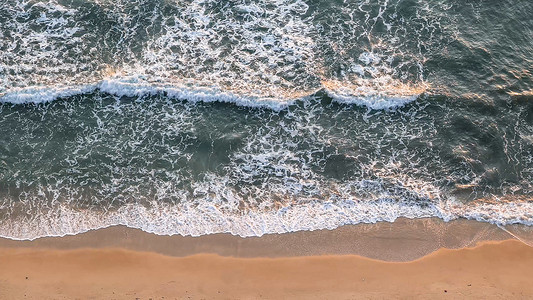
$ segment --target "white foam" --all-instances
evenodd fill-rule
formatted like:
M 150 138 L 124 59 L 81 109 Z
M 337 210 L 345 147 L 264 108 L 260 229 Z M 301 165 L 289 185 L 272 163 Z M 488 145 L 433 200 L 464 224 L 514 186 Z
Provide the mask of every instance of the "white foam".
M 215 87 L 195 87 L 180 85 L 160 85 L 147 83 L 131 77 L 129 78 L 120 78 L 104 80 L 97 85 L 100 91 L 119 96 L 126 96 L 130 97 L 148 95 L 152 95 L 164 93 L 171 98 L 187 100 L 193 102 L 222 102 L 233 103 L 240 106 L 253 107 L 266 107 L 278 111 L 284 109 L 294 101 L 290 99 L 260 97 L 252 95 L 239 95 L 234 93 L 222 91 Z
M 399 107 L 416 100 L 420 94 L 424 92 L 425 87 L 422 85 L 418 87 L 412 87 L 395 80 L 391 76 L 384 75 L 384 76 L 371 79 L 360 79 L 362 78 L 353 79 L 347 82 L 333 81 L 323 81 L 322 84 L 328 96 L 338 103 L 349 104 L 353 104 L 366 107 L 377 110 L 384 109 L 391 109 Z
M 59 98 L 63 98 L 81 94 L 94 92 L 98 85 L 84 85 L 86 86 L 56 87 L 51 88 L 49 87 L 39 87 L 19 88 L 8 92 L 3 95 L 0 94 L 0 102 L 5 103 L 19 104 L 34 103 L 43 103 L 53 101 Z
M 382 199 L 377 201 L 367 202 L 349 200 L 337 201 L 315 201 L 302 205 L 290 206 L 268 211 L 250 211 L 244 214 L 228 214 L 208 201 L 187 205 L 173 205 L 154 202 L 149 208 L 136 204 L 130 204 L 109 212 L 98 212 L 87 210 L 75 210 L 63 205 L 54 210 L 30 219 L 11 219 L 0 224 L 0 231 L 3 237 L 18 240 L 30 240 L 42 237 L 73 235 L 92 230 L 117 225 L 122 225 L 161 235 L 198 236 L 217 233 L 228 233 L 243 237 L 260 236 L 267 234 L 327 229 L 331 230 L 344 225 L 352 225 L 362 223 L 393 222 L 398 218 L 420 218 L 437 217 L 447 221 L 463 218 L 502 225 L 519 224 L 533 226 L 533 204 L 528 202 L 508 202 L 495 205 L 480 203 L 466 205 L 452 200 L 434 205 L 418 206 Z
M 401 95 L 392 95 L 390 96 L 377 94 L 364 96 L 360 96 L 348 94 L 343 94 L 342 92 L 331 90 L 326 89 L 326 93 L 335 101 L 339 103 L 348 104 L 355 104 L 355 105 L 368 107 L 368 108 L 377 110 L 398 108 L 407 104 L 417 99 L 418 95 L 405 96 Z
M 380 56 L 375 54 L 376 53 L 368 52 L 364 52 L 357 58 L 366 65 L 375 64 L 379 64 L 381 60 L 381 58 Z
M 94 92 L 98 90 L 102 92 L 117 96 L 137 97 L 160 94 L 165 94 L 171 98 L 186 100 L 193 102 L 222 102 L 233 103 L 240 106 L 255 107 L 265 107 L 277 111 L 282 110 L 294 102 L 294 99 L 287 99 L 273 98 L 242 95 L 221 91 L 216 88 L 194 87 L 153 84 L 140 82 L 131 78 L 115 78 L 113 79 L 107 79 L 95 84 L 80 86 L 67 87 L 63 86 L 51 88 L 43 87 L 32 87 L 15 89 L 0 96 L 0 103 L 24 104 L 31 103 L 43 103 L 53 101 L 57 99 Z
M 248 107 L 263 107 L 278 111 L 286 108 L 297 100 L 313 95 L 317 90 L 310 91 L 308 95 L 304 95 L 298 98 L 270 97 L 261 97 L 260 95 L 240 94 L 223 90 L 215 86 L 210 87 L 198 86 L 174 83 L 170 84 L 153 83 L 147 80 L 142 79 L 142 76 L 110 77 L 97 83 L 77 86 L 37 87 L 17 88 L 0 95 L 0 103 L 24 104 L 29 103 L 44 103 L 71 96 L 95 92 L 96 90 L 116 96 L 136 97 L 159 94 L 164 94 L 171 98 L 186 100 L 193 102 L 225 102 Z M 394 95 L 386 91 L 380 92 L 363 87 L 350 92 L 348 87 L 335 90 L 323 87 L 327 94 L 339 103 L 353 104 L 379 110 L 402 106 L 417 99 L 418 95 Z

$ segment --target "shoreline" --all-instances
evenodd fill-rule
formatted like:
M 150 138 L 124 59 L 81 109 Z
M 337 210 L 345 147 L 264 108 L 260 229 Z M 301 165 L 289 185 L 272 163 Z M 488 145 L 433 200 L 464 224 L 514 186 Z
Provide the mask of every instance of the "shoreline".
M 331 230 L 300 231 L 280 234 L 267 234 L 260 237 L 241 237 L 226 233 L 209 234 L 196 237 L 176 235 L 159 235 L 124 226 L 114 226 L 61 237 L 44 237 L 31 240 L 14 240 L 7 238 L 0 238 L 0 248 L 22 248 L 68 250 L 87 248 L 117 248 L 135 251 L 160 253 L 164 255 L 181 257 L 199 254 L 213 254 L 232 257 L 284 257 L 326 255 L 356 255 L 386 261 L 411 261 L 429 254 L 442 248 L 454 249 L 472 247 L 480 242 L 513 239 L 519 240 L 526 244 L 533 246 L 533 228 L 521 225 L 506 226 L 505 229 L 489 223 L 461 219 L 445 222 L 437 218 L 427 218 L 415 219 L 399 218 L 394 222 L 381 222 L 370 224 L 347 225 Z
M 533 247 L 527 245 L 533 235 L 530 227 L 513 226 L 503 229 L 493 224 L 464 220 L 447 222 L 434 218 L 424 219 L 399 219 L 393 223 L 362 224 L 312 232 L 300 232 L 245 238 L 224 234 L 207 235 L 198 237 L 160 236 L 121 226 L 106 228 L 72 236 L 42 238 L 31 241 L 0 239 L 0 299 L 335 299 L 432 298 L 527 299 L 533 297 L 533 287 L 530 283 L 530 274 L 533 267 Z

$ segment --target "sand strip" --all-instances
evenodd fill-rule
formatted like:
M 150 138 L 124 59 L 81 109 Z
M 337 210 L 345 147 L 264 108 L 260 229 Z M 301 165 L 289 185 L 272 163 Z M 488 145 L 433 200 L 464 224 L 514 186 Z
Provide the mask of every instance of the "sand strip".
M 266 235 L 262 237 L 243 238 L 226 234 L 217 234 L 198 237 L 160 236 L 120 226 L 97 230 L 73 236 L 43 238 L 32 241 L 16 241 L 0 238 L 0 299 L 268 299 L 338 299 L 429 298 L 528 299 L 533 297 L 531 274 L 533 267 L 533 248 L 520 241 L 533 242 L 533 229 L 525 226 L 508 226 L 504 228 L 485 223 L 463 220 L 444 222 L 437 218 L 412 220 L 399 219 L 393 223 L 362 224 L 330 230 Z
M 155 253 L 116 249 L 47 250 L 36 248 L 0 248 L 0 299 L 9 299 L 302 299 L 381 299 L 392 298 L 451 299 L 466 298 L 489 299 L 530 299 L 533 295 L 531 272 L 533 268 L 533 248 L 513 239 L 502 242 L 487 242 L 477 247 L 452 250 L 441 249 L 423 258 L 410 262 L 385 262 L 353 255 L 276 258 L 236 258 L 207 254 L 199 254 L 187 257 L 173 257 Z

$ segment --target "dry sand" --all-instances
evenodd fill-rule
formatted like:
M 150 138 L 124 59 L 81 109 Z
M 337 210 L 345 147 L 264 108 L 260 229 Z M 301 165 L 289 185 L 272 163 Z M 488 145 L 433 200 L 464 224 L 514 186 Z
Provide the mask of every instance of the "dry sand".
M 370 248 L 347 247 L 352 244 L 343 240 L 351 236 L 354 241 L 372 242 L 376 256 L 391 258 L 389 254 L 410 244 L 417 256 L 429 250 L 428 241 L 437 237 L 408 231 L 428 220 L 412 223 L 400 220 L 395 226 L 384 224 L 377 227 L 349 226 L 336 230 L 278 235 L 252 239 L 245 239 L 224 235 L 195 238 L 173 237 L 160 237 L 121 227 L 106 229 L 71 237 L 49 238 L 33 241 L 0 240 L 0 299 L 318 299 L 388 299 L 392 298 L 449 299 L 471 298 L 486 299 L 533 299 L 533 248 L 515 239 L 499 241 L 484 241 L 478 237 L 479 245 L 457 249 L 440 249 L 415 260 L 403 262 L 388 262 L 351 254 L 323 255 L 328 252 L 341 252 Z M 279 252 L 275 249 L 295 247 L 297 243 L 312 244 L 316 238 L 315 255 L 298 256 L 303 250 Z M 502 238 L 502 232 L 482 224 L 471 223 L 475 231 L 484 228 Z M 464 229 L 467 223 L 444 224 Z M 447 241 L 448 245 L 462 245 L 465 243 Z M 340 244 L 342 249 L 335 251 L 335 243 Z M 375 238 L 365 236 L 364 231 Z M 172 247 L 180 248 L 172 253 Z M 429 221 L 434 225 L 440 221 Z
M 427 298 L 531 299 L 533 295 L 533 248 L 514 240 L 502 242 L 486 243 L 473 249 L 441 250 L 415 261 L 399 263 L 379 261 L 352 255 L 279 258 L 232 258 L 209 254 L 184 257 L 172 257 L 154 253 L 115 249 L 46 250 L 20 248 L 0 249 L 0 299 L 219 299 L 348 299 Z

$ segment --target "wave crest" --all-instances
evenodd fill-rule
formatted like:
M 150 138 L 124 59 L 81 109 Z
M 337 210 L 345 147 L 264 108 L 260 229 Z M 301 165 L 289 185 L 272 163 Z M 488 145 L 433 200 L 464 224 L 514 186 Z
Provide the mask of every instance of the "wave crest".
M 216 86 L 204 86 L 196 84 L 192 81 L 185 83 L 174 82 L 168 84 L 147 80 L 142 76 L 127 76 L 123 77 L 112 77 L 93 84 L 68 86 L 46 87 L 31 87 L 14 89 L 0 95 L 0 102 L 13 104 L 42 103 L 53 101 L 57 99 L 99 91 L 121 97 L 138 97 L 159 94 L 164 94 L 171 98 L 186 100 L 192 102 L 225 102 L 247 107 L 263 107 L 278 111 L 284 109 L 298 100 L 311 96 L 320 90 L 324 90 L 334 101 L 344 104 L 353 104 L 379 110 L 399 107 L 415 100 L 425 90 L 421 88 L 412 88 L 406 85 L 391 82 L 391 78 L 374 80 L 359 80 L 357 84 L 351 83 L 347 84 L 339 81 L 323 81 L 321 88 L 305 92 L 289 93 L 277 97 L 269 96 L 263 96 L 261 92 L 226 90 Z

